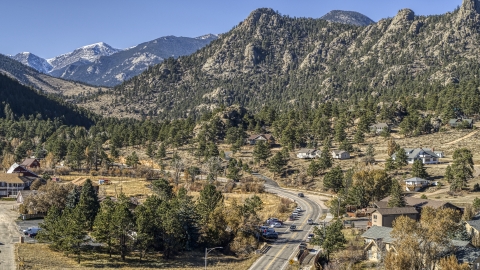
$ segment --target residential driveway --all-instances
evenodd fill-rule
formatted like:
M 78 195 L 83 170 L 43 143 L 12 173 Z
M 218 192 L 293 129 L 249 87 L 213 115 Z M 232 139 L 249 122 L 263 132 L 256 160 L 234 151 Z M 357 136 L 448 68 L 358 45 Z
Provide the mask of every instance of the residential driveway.
M 16 270 L 15 261 L 14 248 L 14 244 L 18 242 L 21 235 L 16 223 L 15 224 L 15 220 L 18 216 L 18 212 L 11 209 L 17 202 L 5 201 L 0 201 L 0 265 L 0 269 L 5 270 Z

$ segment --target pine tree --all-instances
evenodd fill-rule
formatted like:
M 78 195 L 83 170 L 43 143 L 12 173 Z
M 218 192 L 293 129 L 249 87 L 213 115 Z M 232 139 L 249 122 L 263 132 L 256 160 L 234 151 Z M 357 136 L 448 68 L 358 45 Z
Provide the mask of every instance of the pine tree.
M 354 139 L 355 143 L 359 144 L 364 143 L 365 139 L 365 136 L 362 130 L 357 130 L 357 132 L 355 134 Z
M 342 221 L 338 220 L 336 220 L 336 221 L 332 223 L 326 228 L 325 237 L 323 241 L 322 246 L 323 250 L 327 253 L 327 259 L 329 259 L 330 254 L 337 251 L 341 250 L 347 242 L 342 231 L 343 227 L 343 225 Z
M 390 156 L 391 156 L 400 149 L 399 145 L 397 144 L 393 138 L 390 138 L 387 145 L 387 155 Z
M 98 199 L 98 197 L 90 179 L 87 179 L 83 185 L 82 190 L 80 195 L 80 199 L 77 206 L 80 210 L 80 211 L 85 217 L 86 223 L 87 221 L 86 227 L 90 229 L 93 225 L 96 216 L 99 210 L 100 206 Z
M 256 161 L 257 162 L 265 160 L 271 155 L 270 148 L 269 144 L 262 141 L 258 141 L 260 142 L 257 142 L 254 148 L 253 155 Z
M 96 241 L 106 244 L 108 248 L 108 252 L 110 257 L 112 256 L 112 248 L 114 244 L 113 242 L 115 238 L 115 230 L 113 216 L 115 209 L 115 203 L 108 197 L 103 201 L 102 201 L 100 209 L 94 221 L 93 230 L 92 234 Z
M 78 203 L 80 199 L 80 193 L 79 191 L 75 186 L 70 192 L 67 197 L 66 199 L 65 206 L 67 208 L 71 208 L 71 209 L 75 208 Z
M 412 167 L 412 175 L 413 177 L 426 178 L 428 177 L 428 173 L 427 173 L 423 163 L 421 160 L 415 160 Z
M 47 242 L 52 249 L 57 250 L 61 250 L 61 240 L 63 236 L 63 229 L 60 225 L 60 220 L 62 215 L 62 211 L 56 206 L 52 206 L 48 211 L 44 219 L 43 223 L 39 224 L 41 230 L 38 232 L 37 239 L 42 242 Z
M 277 174 L 281 172 L 283 168 L 286 164 L 285 160 L 283 159 L 283 155 L 279 152 L 277 152 L 269 161 L 268 168 L 269 166 L 270 171 L 274 173 L 274 178 L 276 173 L 278 173 Z
M 326 169 L 331 168 L 333 164 L 333 158 L 330 152 L 329 146 L 326 144 L 325 144 L 322 150 L 320 158 L 320 163 L 321 169 L 325 170 Z
M 343 180 L 344 176 L 342 170 L 340 166 L 337 166 L 325 174 L 323 181 L 323 186 L 328 189 L 332 189 L 335 193 L 338 193 L 343 187 Z
M 406 204 L 402 188 L 398 181 L 393 179 L 390 191 L 390 198 L 388 202 L 388 207 L 402 207 L 406 206 Z
M 166 156 L 166 149 L 164 144 L 162 143 L 158 149 L 157 153 L 156 154 L 156 158 L 160 160 L 161 159 L 165 158 Z
M 389 171 L 393 171 L 395 168 L 395 164 L 394 160 L 390 157 L 389 156 L 386 160 L 385 166 L 385 170 L 388 172 Z
M 319 175 L 320 171 L 322 170 L 321 166 L 320 161 L 312 160 L 309 165 L 309 166 L 307 170 L 307 175 L 313 178 Z
M 372 144 L 369 144 L 366 151 L 364 160 L 366 164 L 373 164 L 375 161 L 374 154 L 375 156 L 375 150 Z
M 66 208 L 63 213 L 59 223 L 62 229 L 62 233 L 63 237 L 61 245 L 61 248 L 66 254 L 73 253 L 77 255 L 77 262 L 80 263 L 82 244 L 86 242 L 87 231 L 88 227 L 87 228 L 88 221 L 85 217 L 84 209 L 80 207 L 80 203 L 76 208 L 72 209 Z
M 397 168 L 401 168 L 407 165 L 408 163 L 407 158 L 408 160 L 408 157 L 404 149 L 402 148 L 396 151 L 395 161 L 395 164 Z

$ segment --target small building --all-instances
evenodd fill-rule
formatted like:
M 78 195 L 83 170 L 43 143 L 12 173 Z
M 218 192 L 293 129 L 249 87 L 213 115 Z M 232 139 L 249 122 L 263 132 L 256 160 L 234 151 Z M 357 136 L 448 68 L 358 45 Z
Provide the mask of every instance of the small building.
M 22 190 L 17 193 L 17 197 L 16 199 L 17 203 L 22 204 L 26 198 L 32 195 L 34 195 L 38 192 L 35 190 Z
M 300 149 L 297 154 L 297 157 L 301 159 L 311 159 L 315 158 L 320 157 L 320 151 L 319 151 L 315 149 L 310 149 L 302 148 L 304 149 Z
M 332 153 L 332 157 L 335 159 L 341 159 L 339 160 L 349 159 L 350 157 L 350 156 L 349 152 L 342 150 L 333 150 Z
M 27 158 L 19 165 L 21 166 L 28 169 L 40 168 L 40 162 L 35 158 Z
M 38 178 L 39 176 L 33 172 L 28 169 L 17 163 L 14 163 L 7 171 L 6 173 L 8 174 L 19 173 L 23 175 L 24 176 L 33 177 Z
M 262 141 L 267 142 L 270 144 L 274 144 L 275 142 L 274 137 L 270 134 L 258 134 L 254 135 L 251 135 L 251 136 L 247 138 L 247 143 L 249 143 L 251 145 L 255 145 L 257 142 Z
M 25 186 L 24 180 L 20 179 L 23 177 L 19 174 L 12 174 L 0 173 L 0 197 L 16 197 L 19 191 L 20 191 L 24 190 Z
M 418 177 L 413 177 L 415 178 L 411 178 L 404 180 L 406 187 L 406 191 L 415 191 L 415 192 L 420 190 L 431 185 L 431 181 L 423 179 Z
M 367 260 L 372 261 L 381 261 L 388 251 L 390 251 L 393 247 L 394 240 L 391 236 L 392 228 L 388 227 L 374 226 L 365 231 L 361 236 L 364 240 L 366 245 L 364 249 L 365 255 Z
M 405 151 L 407 156 L 407 161 L 409 164 L 413 164 L 415 160 L 421 160 L 423 164 L 438 164 L 439 160 L 439 156 L 436 155 L 431 149 L 425 148 L 426 149 L 420 148 L 404 148 Z M 394 161 L 396 158 L 396 153 L 395 153 L 391 156 Z
M 456 211 L 462 212 L 462 209 L 448 202 L 432 200 L 412 197 L 406 195 L 405 200 L 407 206 L 413 207 L 418 210 L 417 211 L 421 213 L 422 208 L 426 207 L 430 207 L 434 209 L 439 209 L 448 208 L 452 209 Z M 390 197 L 389 196 L 379 201 L 374 203 L 374 205 L 378 208 L 387 208 Z
M 465 127 L 472 128 L 473 126 L 473 119 L 468 119 L 458 118 L 456 119 L 450 119 L 448 123 L 450 127 L 455 128 L 461 127 Z
M 378 208 L 373 211 L 371 215 L 372 220 L 371 221 L 372 226 L 376 226 L 391 227 L 393 226 L 393 221 L 397 218 L 401 216 L 406 216 L 414 220 L 418 220 L 418 211 L 413 207 L 394 207 L 390 208 Z
M 387 123 L 379 123 L 369 126 L 370 131 L 374 132 L 378 134 L 383 132 L 384 130 L 389 131 L 390 131 L 390 129 Z

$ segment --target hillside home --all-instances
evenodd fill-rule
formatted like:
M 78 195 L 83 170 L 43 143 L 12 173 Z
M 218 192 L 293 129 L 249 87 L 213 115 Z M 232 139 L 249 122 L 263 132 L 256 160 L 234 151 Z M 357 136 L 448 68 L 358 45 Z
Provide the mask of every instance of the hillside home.
M 342 159 L 340 160 L 349 159 L 350 157 L 350 156 L 349 152 L 342 150 L 333 150 L 332 153 L 332 157 L 335 159 Z
M 379 123 L 369 126 L 370 131 L 374 132 L 378 134 L 384 131 L 385 130 L 390 131 L 390 129 L 387 123 Z
M 464 126 L 463 127 L 473 128 L 473 119 L 465 119 L 460 118 L 456 119 L 450 119 L 448 123 L 450 127 L 455 128 Z
M 21 166 L 28 169 L 40 168 L 40 163 L 37 159 L 33 158 L 27 158 L 19 165 Z
M 23 180 L 21 178 L 23 177 L 19 174 L 12 174 L 0 173 L 0 197 L 16 197 L 19 191 L 23 190 L 25 188 L 25 184 Z
M 431 181 L 417 177 L 413 177 L 415 178 L 411 178 L 404 180 L 406 187 L 406 191 L 415 191 L 415 192 L 420 190 L 431 185 Z
M 262 141 L 267 142 L 270 144 L 274 144 L 275 142 L 274 137 L 270 134 L 255 134 L 257 135 L 252 135 L 248 138 L 247 139 L 247 143 L 249 143 L 251 145 L 255 145 L 257 142 Z
M 371 225 L 374 226 L 393 227 L 393 221 L 400 216 L 406 216 L 414 220 L 418 220 L 418 211 L 413 207 L 393 207 L 391 208 L 377 208 L 372 212 L 371 217 Z
M 391 235 L 392 228 L 388 227 L 373 226 L 366 231 L 361 236 L 364 240 L 366 245 L 364 249 L 365 255 L 367 260 L 372 261 L 381 261 L 388 251 L 395 247 L 393 246 L 394 240 Z
M 417 211 L 421 213 L 422 208 L 426 207 L 430 207 L 434 209 L 438 209 L 449 208 L 457 211 L 462 212 L 462 209 L 448 202 L 440 201 L 425 199 L 411 197 L 407 196 L 405 199 L 406 205 L 410 207 L 414 207 Z M 390 197 L 386 197 L 380 201 L 374 203 L 375 207 L 380 208 L 387 208 Z
M 9 174 L 15 174 L 13 173 L 21 174 L 24 176 L 32 177 L 36 178 L 40 177 L 38 175 L 28 169 L 17 163 L 14 163 L 7 171 L 6 173 Z
M 320 151 L 319 151 L 315 149 L 310 149 L 302 148 L 304 149 L 300 149 L 297 154 L 297 157 L 301 159 L 311 159 L 315 158 L 320 157 Z
M 421 160 L 423 164 L 437 164 L 439 161 L 439 156 L 436 155 L 433 151 L 429 149 L 417 148 L 411 149 L 413 148 L 404 148 L 405 151 L 407 155 L 407 161 L 409 164 L 413 164 L 415 160 Z M 396 152 L 391 156 L 394 161 L 396 157 Z

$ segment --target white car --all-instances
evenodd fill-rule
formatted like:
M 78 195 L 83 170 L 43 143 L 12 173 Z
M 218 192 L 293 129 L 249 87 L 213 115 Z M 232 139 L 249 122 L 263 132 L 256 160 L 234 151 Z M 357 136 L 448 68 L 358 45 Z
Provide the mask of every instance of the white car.
M 302 211 L 301 207 L 297 207 L 296 210 L 297 212 L 301 212 Z
M 272 224 L 269 226 L 272 228 L 278 228 L 282 227 L 282 224 L 278 222 L 276 222 Z

